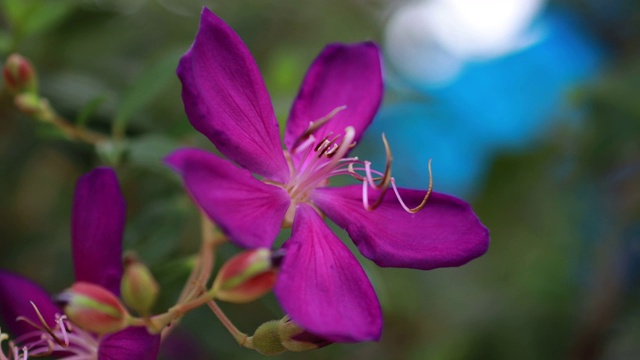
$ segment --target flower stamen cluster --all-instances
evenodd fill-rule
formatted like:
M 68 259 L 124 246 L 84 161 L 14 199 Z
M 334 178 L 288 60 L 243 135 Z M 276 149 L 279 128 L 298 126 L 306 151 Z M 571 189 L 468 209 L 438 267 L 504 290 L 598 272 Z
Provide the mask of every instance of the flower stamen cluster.
M 26 317 L 22 316 L 18 317 L 17 320 L 26 322 L 35 329 L 22 335 L 9 343 L 12 358 L 0 353 L 0 360 L 25 360 L 30 357 L 40 357 L 49 356 L 55 352 L 63 351 L 71 358 L 78 360 L 89 360 L 97 358 L 98 341 L 95 336 L 72 325 L 67 319 L 66 315 L 55 314 L 55 327 L 49 326 L 35 304 L 31 303 L 41 324 L 37 324 Z M 14 344 L 22 344 L 21 348 Z M 5 334 L 4 339 L 8 338 Z
M 0 360 L 24 360 L 28 359 L 28 350 L 25 346 L 21 349 L 15 346 L 15 344 L 13 341 L 9 341 L 9 336 L 0 329 Z M 6 353 L 2 345 L 3 341 L 8 341 L 8 353 Z M 21 355 L 21 350 L 22 352 L 22 358 Z
M 353 126 L 346 127 L 343 135 L 335 135 L 331 131 L 318 142 L 314 135 L 319 128 L 328 122 L 338 113 L 348 107 L 342 106 L 336 108 L 327 115 L 315 121 L 311 121 L 306 131 L 296 140 L 292 151 L 293 155 L 300 155 L 301 163 L 297 166 L 293 163 L 292 156 L 285 151 L 285 155 L 290 169 L 290 180 L 288 184 L 284 185 L 268 182 L 282 187 L 290 194 L 293 207 L 302 202 L 306 202 L 309 194 L 314 188 L 328 185 L 330 178 L 339 175 L 349 175 L 355 179 L 362 182 L 362 197 L 363 207 L 369 211 L 375 210 L 382 202 L 387 190 L 391 187 L 403 209 L 408 213 L 415 214 L 424 208 L 432 192 L 433 184 L 433 179 L 430 160 L 428 165 L 430 178 L 428 190 L 420 204 L 412 208 L 406 205 L 399 192 L 395 180 L 391 175 L 392 155 L 390 147 L 384 134 L 382 134 L 382 141 L 384 145 L 386 154 L 386 161 L 384 173 L 371 168 L 371 161 L 362 161 L 357 157 L 343 157 L 357 144 L 353 141 L 356 135 Z M 375 201 L 370 204 L 369 197 L 369 188 L 379 192 Z

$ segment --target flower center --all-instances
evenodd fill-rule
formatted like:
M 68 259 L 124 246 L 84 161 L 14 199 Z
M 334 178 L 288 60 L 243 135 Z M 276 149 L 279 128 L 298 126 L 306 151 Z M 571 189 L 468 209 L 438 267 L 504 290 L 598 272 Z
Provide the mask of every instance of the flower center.
M 400 195 L 394 179 L 391 175 L 391 167 L 392 157 L 390 147 L 383 133 L 382 138 L 387 157 L 384 173 L 371 168 L 371 162 L 360 160 L 356 157 L 345 157 L 351 148 L 355 147 L 355 127 L 347 126 L 342 134 L 335 135 L 331 131 L 318 142 L 316 135 L 319 129 L 328 122 L 339 112 L 347 108 L 344 105 L 336 108 L 323 118 L 310 122 L 308 129 L 293 143 L 291 154 L 284 150 L 291 174 L 289 182 L 285 184 L 269 183 L 284 188 L 290 196 L 291 202 L 283 223 L 283 227 L 291 227 L 297 205 L 304 202 L 308 203 L 321 213 L 309 199 L 313 190 L 319 187 L 327 186 L 330 178 L 339 175 L 348 175 L 362 182 L 362 197 L 363 207 L 369 211 L 374 210 L 384 201 L 386 192 L 391 187 L 404 210 L 410 213 L 416 213 L 426 206 L 427 201 L 432 191 L 433 181 L 431 174 L 431 161 L 429 161 L 430 185 L 421 203 L 412 208 L 406 205 Z M 377 192 L 377 196 L 370 202 L 369 187 Z
M 14 340 L 9 342 L 9 353 L 5 354 L 0 343 L 0 360 L 26 360 L 30 357 L 42 357 L 57 353 L 59 359 L 89 360 L 97 360 L 97 356 L 99 341 L 95 336 L 76 327 L 72 323 L 68 321 L 65 315 L 55 314 L 55 327 L 49 326 L 33 302 L 31 302 L 41 324 L 37 324 L 25 317 L 21 316 L 16 320 L 25 321 L 34 328 L 34 330 L 24 334 Z M 9 339 L 6 334 L 0 334 L 0 341 Z
M 306 202 L 312 190 L 318 187 L 327 185 L 331 177 L 348 172 L 349 165 L 357 162 L 357 158 L 345 158 L 345 156 L 352 146 L 355 135 L 355 129 L 350 126 L 345 129 L 344 134 L 334 135 L 330 133 L 320 141 L 315 141 L 314 135 L 310 135 L 309 139 L 293 150 L 293 156 L 299 156 L 297 164 L 294 162 L 291 164 L 292 172 L 290 180 L 284 187 L 290 195 L 294 203 Z

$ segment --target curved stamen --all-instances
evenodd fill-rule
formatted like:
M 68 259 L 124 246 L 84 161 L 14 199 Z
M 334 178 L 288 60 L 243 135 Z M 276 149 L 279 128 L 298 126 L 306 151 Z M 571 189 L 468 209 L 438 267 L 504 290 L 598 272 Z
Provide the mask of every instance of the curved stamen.
M 374 180 L 371 175 L 371 169 L 370 167 L 371 163 L 365 160 L 365 173 L 370 186 L 375 190 L 382 190 L 388 188 L 391 176 L 391 171 L 392 155 L 391 150 L 385 135 L 383 132 L 382 136 L 382 140 L 385 148 L 386 156 L 386 161 L 385 170 L 382 176 L 380 184 L 376 184 Z
M 388 186 L 383 188 L 382 189 L 380 194 L 372 206 L 369 204 L 368 195 L 368 183 L 367 181 L 363 181 L 363 203 L 364 207 L 367 211 L 371 211 L 374 210 L 381 204 L 388 189 Z
M 380 189 L 374 189 L 380 191 L 380 193 L 373 205 L 369 205 L 368 196 L 368 181 L 363 181 L 363 204 L 366 210 L 369 211 L 375 210 L 382 202 L 387 191 L 390 183 L 394 178 L 383 178 L 383 182 Z
M 297 153 L 296 148 L 297 149 L 299 145 L 307 141 L 307 137 L 308 137 L 334 117 L 339 112 L 347 108 L 348 106 L 344 105 L 334 108 L 330 113 L 323 117 L 315 121 L 310 121 L 308 128 L 305 131 L 294 143 L 292 147 L 294 153 Z
M 67 319 L 66 315 L 62 315 L 56 314 L 56 321 L 62 333 L 63 339 L 65 344 L 68 346 L 69 342 L 69 338 L 64 320 Z
M 65 347 L 69 345 L 62 340 L 57 337 L 53 330 L 53 329 L 50 328 L 40 312 L 36 305 L 31 301 L 32 302 L 30 302 L 36 313 L 38 318 L 44 327 L 38 329 L 45 331 L 61 346 Z M 24 317 L 20 317 L 20 318 L 25 319 Z M 37 325 L 36 328 L 38 328 Z
M 432 192 L 433 184 L 433 180 L 431 164 L 431 160 L 430 158 L 428 165 L 430 181 L 429 182 L 429 187 L 426 194 L 423 199 L 421 203 L 417 206 L 413 208 L 409 208 L 404 202 L 401 197 L 395 183 L 395 179 L 391 177 L 391 186 L 393 187 L 395 194 L 404 210 L 410 213 L 414 214 L 418 212 L 423 209 L 426 205 L 429 198 Z
M 357 167 L 359 168 L 354 167 L 354 164 L 364 165 L 365 162 L 355 161 L 347 165 L 347 169 L 338 169 L 333 172 L 332 175 L 350 175 L 355 179 L 359 181 L 367 181 L 366 177 L 359 174 L 358 171 L 363 172 L 367 170 L 363 167 Z M 370 169 L 371 173 L 377 175 L 377 177 L 372 177 L 372 180 L 377 181 L 381 180 L 383 173 L 378 171 L 374 169 Z

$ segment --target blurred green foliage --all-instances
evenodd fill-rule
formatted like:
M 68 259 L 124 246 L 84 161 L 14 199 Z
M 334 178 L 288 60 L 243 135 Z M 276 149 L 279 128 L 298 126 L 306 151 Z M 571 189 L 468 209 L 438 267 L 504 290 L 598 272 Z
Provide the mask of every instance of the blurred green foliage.
M 15 51 L 29 57 L 39 71 L 42 93 L 62 115 L 80 125 L 108 135 L 114 133 L 118 140 L 97 152 L 92 146 L 65 140 L 51 128 L 18 112 L 6 91 L 0 97 L 0 202 L 1 266 L 34 279 L 53 293 L 69 285 L 72 278 L 69 243 L 70 212 L 74 183 L 80 175 L 101 164 L 115 164 L 129 206 L 125 245 L 149 264 L 163 286 L 158 310 L 171 306 L 187 276 L 199 243 L 199 214 L 183 190 L 178 178 L 160 163 L 163 156 L 179 146 L 192 145 L 211 149 L 211 145 L 190 126 L 183 111 L 175 69 L 179 56 L 187 50 L 196 32 L 201 5 L 209 6 L 238 32 L 254 55 L 264 75 L 279 119 L 284 121 L 306 67 L 327 42 L 349 42 L 380 38 L 389 4 L 382 1 L 336 0 L 302 2 L 291 0 L 183 1 L 173 0 L 2 0 L 0 18 L 0 59 Z M 638 224 L 640 205 L 640 55 L 637 46 L 639 4 L 635 4 L 624 24 L 625 34 L 618 34 L 587 7 L 580 7 L 581 14 L 610 47 L 612 64 L 599 81 L 574 95 L 583 123 L 574 127 L 556 127 L 532 148 L 498 156 L 482 193 L 472 201 L 479 216 L 492 231 L 492 243 L 488 254 L 464 267 L 424 272 L 401 269 L 380 269 L 361 258 L 383 304 L 386 325 L 380 343 L 336 345 L 299 355 L 286 353 L 283 358 L 334 359 L 635 359 L 640 352 L 640 232 Z M 248 350 L 239 348 L 207 308 L 186 316 L 178 335 L 184 353 L 194 352 L 189 358 L 262 358 Z M 222 305 L 239 328 L 250 333 L 261 323 L 282 316 L 273 295 L 250 305 Z M 227 258 L 238 249 L 225 244 L 217 258 Z

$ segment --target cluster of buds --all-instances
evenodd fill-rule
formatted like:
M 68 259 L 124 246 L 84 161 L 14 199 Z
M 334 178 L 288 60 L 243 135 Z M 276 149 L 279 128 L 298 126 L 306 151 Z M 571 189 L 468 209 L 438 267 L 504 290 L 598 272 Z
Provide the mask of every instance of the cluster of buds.
M 254 333 L 249 339 L 255 350 L 264 355 L 276 355 L 286 351 L 300 352 L 320 348 L 331 344 L 331 342 L 307 331 L 296 324 L 286 315 L 284 318 L 267 322 L 259 326 Z
M 125 304 L 149 320 L 151 312 L 159 292 L 159 286 L 147 267 L 130 254 L 125 259 L 125 268 L 121 284 L 121 295 L 124 303 L 110 290 L 89 282 L 77 282 L 56 297 L 63 307 L 66 316 L 73 324 L 86 331 L 99 335 L 114 333 L 136 324 L 140 326 L 148 322 L 141 323 L 128 312 Z M 230 302 L 243 303 L 255 300 L 272 289 L 275 283 L 278 267 L 284 254 L 261 248 L 243 252 L 231 258 L 221 268 L 209 293 L 217 299 Z M 289 316 L 281 319 L 267 322 L 258 327 L 252 336 L 247 338 L 247 345 L 264 355 L 273 355 L 288 351 L 298 352 L 319 348 L 330 344 L 330 342 L 305 330 L 292 321 Z M 17 359 L 17 349 L 10 342 L 10 352 L 9 357 L 0 352 L 0 360 Z M 0 342 L 7 339 L 6 335 L 0 333 Z
M 101 335 L 120 331 L 133 323 L 134 319 L 126 309 L 125 304 L 130 308 L 145 317 L 149 316 L 159 293 L 159 286 L 148 268 L 133 255 L 127 255 L 124 262 L 125 267 L 121 283 L 121 293 L 122 301 L 110 291 L 98 285 L 86 282 L 77 282 L 71 287 L 57 296 L 57 300 L 63 305 L 65 313 L 72 322 L 85 330 Z
M 14 102 L 17 108 L 21 111 L 42 121 L 50 122 L 54 114 L 48 101 L 40 96 L 38 92 L 38 85 L 37 74 L 33 66 L 29 60 L 18 54 L 11 54 L 7 59 L 3 68 L 3 74 L 5 87 L 14 98 Z

